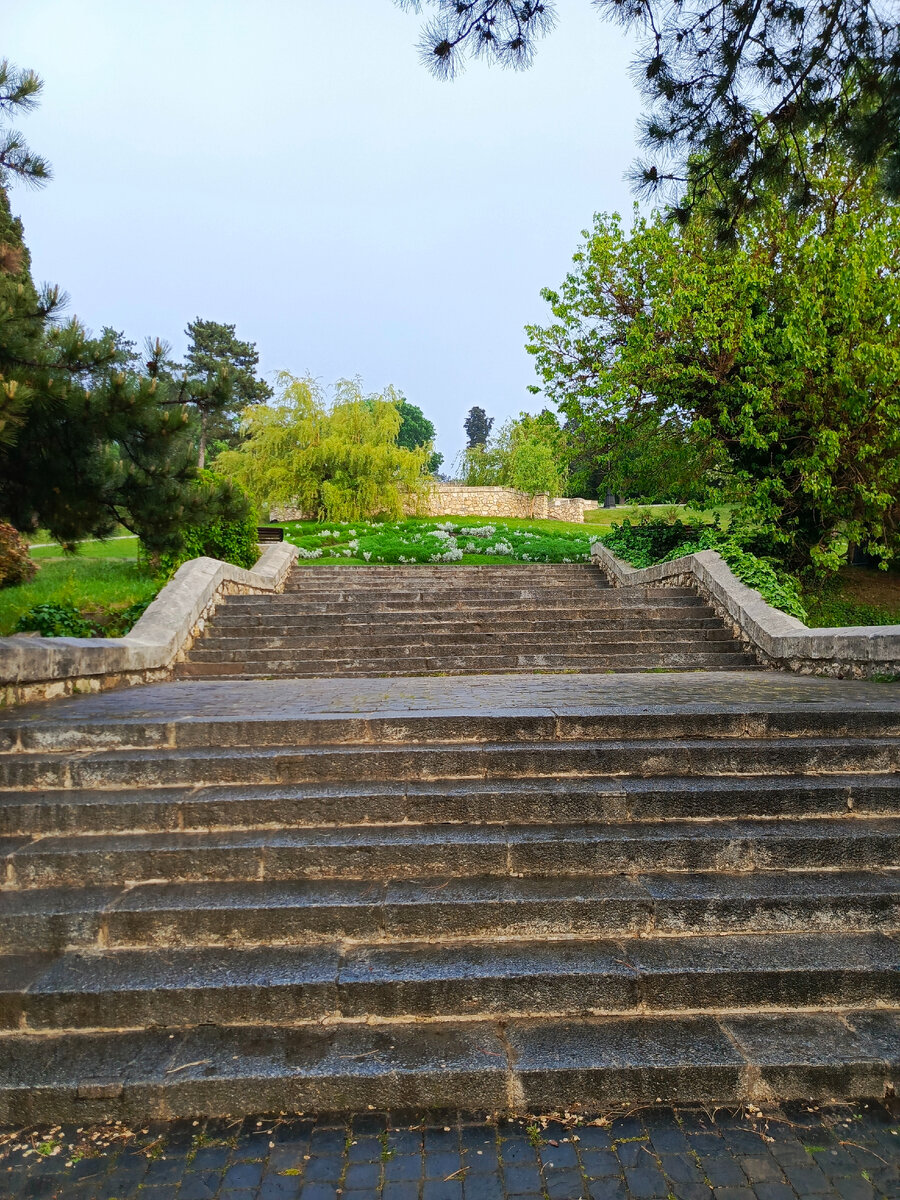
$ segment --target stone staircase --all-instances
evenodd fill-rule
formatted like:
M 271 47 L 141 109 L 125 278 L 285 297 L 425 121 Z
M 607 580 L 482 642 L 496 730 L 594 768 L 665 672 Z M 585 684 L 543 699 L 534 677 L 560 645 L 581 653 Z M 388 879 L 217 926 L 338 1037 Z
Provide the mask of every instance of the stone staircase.
M 0 1121 L 28 1122 L 426 1106 L 492 1110 L 598 1110 L 642 1103 L 881 1095 L 900 1080 L 900 697 L 884 686 L 755 673 L 469 679 L 174 683 L 26 707 L 0 718 L 0 1027 Z M 600 601 L 611 595 L 584 575 Z
M 675 587 L 612 589 L 594 565 L 533 565 L 489 567 L 441 566 L 297 567 L 283 595 L 227 597 L 178 670 L 179 678 L 252 678 L 493 673 L 532 671 L 608 672 L 612 671 L 745 668 L 755 665 L 723 623 L 692 589 Z

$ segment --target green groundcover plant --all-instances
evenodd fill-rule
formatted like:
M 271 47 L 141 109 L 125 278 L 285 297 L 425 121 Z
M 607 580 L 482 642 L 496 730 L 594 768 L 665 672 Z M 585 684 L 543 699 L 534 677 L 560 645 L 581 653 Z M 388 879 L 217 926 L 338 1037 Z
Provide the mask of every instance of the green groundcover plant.
M 342 561 L 359 564 L 447 563 L 496 561 L 547 563 L 582 562 L 588 560 L 593 533 L 551 532 L 519 528 L 500 521 L 461 518 L 429 521 L 421 519 L 379 522 L 327 523 L 324 528 L 307 522 L 294 522 L 285 526 L 285 538 L 299 547 L 300 560 Z
M 723 530 L 717 523 L 694 525 L 677 520 L 672 521 L 661 518 L 645 517 L 633 525 L 627 518 L 600 539 L 612 552 L 634 567 L 643 568 L 709 549 L 717 550 L 739 580 L 758 591 L 769 604 L 805 622 L 809 617 L 803 602 L 798 580 L 780 568 L 775 561 L 752 552 L 745 546 L 741 533 Z

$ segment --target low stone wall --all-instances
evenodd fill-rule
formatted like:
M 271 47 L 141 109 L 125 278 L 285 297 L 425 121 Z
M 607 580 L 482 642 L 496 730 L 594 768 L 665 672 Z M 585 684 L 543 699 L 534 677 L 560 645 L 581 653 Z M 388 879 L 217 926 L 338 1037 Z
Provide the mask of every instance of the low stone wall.
M 159 681 L 169 678 L 174 664 L 182 659 L 224 596 L 281 592 L 297 556 L 297 548 L 285 542 L 266 546 L 252 570 L 245 570 L 204 556 L 183 564 L 150 605 L 128 635 L 121 638 L 47 638 L 16 635 L 0 638 L 0 706 L 82 692 L 95 692 L 109 687 Z
M 478 516 L 482 517 L 554 519 L 571 522 L 584 522 L 584 512 L 598 508 L 598 502 L 579 498 L 552 498 L 546 492 L 535 496 L 507 487 L 471 487 L 450 483 L 439 483 L 432 486 L 424 499 L 411 498 L 405 509 L 409 515 L 436 516 Z M 271 508 L 270 521 L 281 522 L 310 518 L 300 510 L 289 506 Z
M 718 553 L 710 549 L 641 570 L 622 561 L 600 542 L 591 545 L 591 557 L 614 586 L 692 586 L 709 602 L 755 659 L 767 667 L 840 678 L 863 678 L 900 676 L 900 625 L 847 627 L 810 629 L 800 620 L 770 606 L 756 590 L 739 581 Z

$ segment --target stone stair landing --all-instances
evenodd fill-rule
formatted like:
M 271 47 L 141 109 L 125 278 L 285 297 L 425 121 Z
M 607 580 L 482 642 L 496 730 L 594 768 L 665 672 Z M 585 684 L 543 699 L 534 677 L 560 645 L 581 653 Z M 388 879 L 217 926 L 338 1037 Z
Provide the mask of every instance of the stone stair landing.
M 297 567 L 291 574 L 284 594 L 272 597 L 228 597 L 178 669 L 179 678 L 265 678 L 543 672 L 600 672 L 645 670 L 744 669 L 755 665 L 725 625 L 692 589 L 676 587 L 612 589 L 595 566 L 578 564 L 467 567 L 450 564 L 441 566 Z

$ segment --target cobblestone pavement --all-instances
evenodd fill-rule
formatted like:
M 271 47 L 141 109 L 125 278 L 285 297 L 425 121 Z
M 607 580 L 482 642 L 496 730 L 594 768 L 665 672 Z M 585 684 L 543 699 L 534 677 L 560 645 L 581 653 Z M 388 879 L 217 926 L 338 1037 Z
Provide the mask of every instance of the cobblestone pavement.
M 900 1197 L 900 1116 L 877 1104 L 860 1103 L 819 1109 L 795 1105 L 755 1113 L 661 1108 L 592 1123 L 562 1124 L 545 1118 L 489 1121 L 454 1115 L 417 1121 L 413 1115 L 368 1114 L 347 1119 L 268 1118 L 151 1124 L 131 1131 L 122 1126 L 0 1131 L 0 1197 L 57 1200 L 337 1200 L 576 1200 L 876 1200 Z

